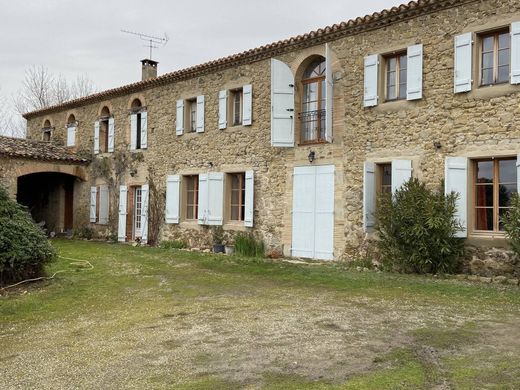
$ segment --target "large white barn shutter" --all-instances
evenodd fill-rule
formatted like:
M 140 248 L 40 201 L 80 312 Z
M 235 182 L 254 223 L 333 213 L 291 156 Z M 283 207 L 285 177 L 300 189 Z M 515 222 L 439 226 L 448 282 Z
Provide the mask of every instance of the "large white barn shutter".
M 130 118 L 131 126 L 131 140 L 130 149 L 132 150 L 136 150 L 137 146 L 137 114 L 133 113 L 135 114 L 131 114 Z
M 176 135 L 182 135 L 184 130 L 184 100 L 178 100 L 176 104 Z
M 242 123 L 244 126 L 248 126 L 252 125 L 252 85 L 244 85 L 243 88 L 243 114 L 242 119 L 243 117 Z
M 197 133 L 201 133 L 204 132 L 205 114 L 205 98 L 203 95 L 197 97 L 196 120 L 196 129 Z
M 227 97 L 228 93 L 227 90 L 223 90 L 219 92 L 219 112 L 218 110 L 219 118 L 219 129 L 225 129 L 227 126 Z
M 109 220 L 109 189 L 107 185 L 103 185 L 99 187 L 99 219 L 98 223 L 104 225 L 108 224 Z
M 465 157 L 447 157 L 445 163 L 445 194 L 447 195 L 453 192 L 457 193 L 458 197 L 456 203 L 457 208 L 456 217 L 464 229 L 455 235 L 460 238 L 467 238 L 467 191 L 468 159 Z
M 365 232 L 369 232 L 374 227 L 375 223 L 376 197 L 376 178 L 375 173 L 376 167 L 375 163 L 371 162 L 365 162 L 364 165 L 363 193 L 363 224 Z
M 180 175 L 172 175 L 167 177 L 166 200 L 166 223 L 171 224 L 179 224 L 179 216 L 180 212 L 179 208 L 180 202 Z
M 142 195 L 141 224 L 141 242 L 145 245 L 148 241 L 148 220 L 149 198 L 149 186 L 150 185 L 146 184 L 141 186 Z
M 273 58 L 271 61 L 271 144 L 275 147 L 294 147 L 294 85 L 295 83 L 293 73 L 287 64 Z
M 315 217 L 314 240 L 314 258 L 325 260 L 333 260 L 334 256 L 334 215 L 335 203 L 334 199 L 335 187 L 335 168 L 332 164 L 327 166 L 316 166 L 315 193 Z
M 423 44 L 419 44 L 408 47 L 407 52 L 407 100 L 416 100 L 422 98 L 423 70 Z
M 100 123 L 99 121 L 95 121 L 94 132 L 94 154 L 99 154 L 100 150 Z
M 67 147 L 70 147 L 75 146 L 76 128 L 76 126 L 68 126 L 67 129 Z
M 114 152 L 115 136 L 115 125 L 114 118 L 109 118 L 108 123 L 108 152 Z
M 118 242 L 126 242 L 126 234 L 127 212 L 127 207 L 128 195 L 127 197 L 128 190 L 127 186 L 120 186 L 119 194 L 118 229 Z
M 378 103 L 378 81 L 379 55 L 371 55 L 364 58 L 364 106 L 367 107 L 376 106 Z
M 333 84 L 332 61 L 332 57 L 331 50 L 329 44 L 325 44 L 326 62 L 326 99 L 325 103 L 326 119 L 325 138 L 327 142 L 333 142 Z
M 520 22 L 513 22 L 511 25 L 511 84 L 520 84 Z
M 254 207 L 254 171 L 245 171 L 245 206 L 244 225 L 247 227 L 253 227 Z
M 145 111 L 140 114 L 141 116 L 141 143 L 140 148 L 142 149 L 146 149 L 147 147 L 147 112 Z
M 409 181 L 412 175 L 412 160 L 392 160 L 392 194 L 395 194 L 396 191 L 402 187 L 402 185 Z
M 219 172 L 212 172 L 208 174 L 208 212 L 207 225 L 223 225 L 223 202 L 224 188 L 223 184 L 224 180 L 224 174 Z
M 97 220 L 97 187 L 91 187 L 90 196 L 90 222 L 94 224 Z
M 470 32 L 455 37 L 455 41 L 454 78 L 454 92 L 458 93 L 470 91 L 472 87 L 472 33 Z
M 198 201 L 198 223 L 201 225 L 206 225 L 208 217 L 208 174 L 199 174 Z

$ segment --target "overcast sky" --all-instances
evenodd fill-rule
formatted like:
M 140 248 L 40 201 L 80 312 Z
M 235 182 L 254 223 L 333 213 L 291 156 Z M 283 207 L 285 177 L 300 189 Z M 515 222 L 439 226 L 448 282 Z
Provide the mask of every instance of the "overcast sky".
M 140 80 L 140 60 L 148 56 L 148 51 L 138 37 L 122 33 L 121 28 L 159 36 L 167 34 L 170 40 L 166 46 L 155 50 L 153 58 L 159 62 L 159 74 L 190 66 L 303 33 L 400 4 L 400 0 L 371 0 L 367 1 L 339 0 L 233 0 L 212 1 L 208 0 L 188 1 L 130 0 L 84 0 L 80 1 L 50 0 L 32 0 L 12 1 L 2 0 L 2 17 L 0 45 L 0 94 L 9 97 L 18 90 L 23 79 L 25 69 L 34 65 L 43 65 L 53 73 L 61 73 L 71 79 L 80 74 L 87 74 L 99 91 Z

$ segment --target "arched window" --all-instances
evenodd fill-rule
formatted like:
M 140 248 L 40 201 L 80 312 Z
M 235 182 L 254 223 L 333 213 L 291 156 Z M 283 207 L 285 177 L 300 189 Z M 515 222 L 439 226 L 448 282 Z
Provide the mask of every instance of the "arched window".
M 71 147 L 75 146 L 76 130 L 77 126 L 77 122 L 75 116 L 72 114 L 70 114 L 67 120 L 67 126 L 66 124 L 67 134 L 67 144 L 66 142 L 67 147 Z
M 131 108 L 131 150 L 142 149 L 147 149 L 147 113 L 143 107 L 141 101 L 137 98 L 132 101 Z
M 301 139 L 302 143 L 311 142 L 318 142 L 325 141 L 326 117 L 325 113 L 326 91 L 326 87 L 325 58 L 319 57 L 310 63 L 304 72 L 302 78 L 302 104 L 300 116 L 301 122 Z
M 45 120 L 42 130 L 42 140 L 48 142 L 52 141 L 51 140 L 52 132 L 53 128 L 49 120 Z
M 100 153 L 108 153 L 108 129 L 110 116 L 111 114 L 109 108 L 106 106 L 104 106 L 101 111 L 99 119 L 99 147 Z

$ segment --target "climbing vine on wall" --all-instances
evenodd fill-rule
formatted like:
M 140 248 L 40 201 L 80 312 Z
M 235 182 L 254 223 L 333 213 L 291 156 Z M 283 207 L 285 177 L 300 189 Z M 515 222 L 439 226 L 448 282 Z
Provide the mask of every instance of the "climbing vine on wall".
M 148 169 L 149 199 L 148 228 L 148 242 L 151 246 L 157 244 L 159 239 L 161 225 L 164 218 L 165 194 L 163 190 L 157 186 L 155 170 L 150 166 Z

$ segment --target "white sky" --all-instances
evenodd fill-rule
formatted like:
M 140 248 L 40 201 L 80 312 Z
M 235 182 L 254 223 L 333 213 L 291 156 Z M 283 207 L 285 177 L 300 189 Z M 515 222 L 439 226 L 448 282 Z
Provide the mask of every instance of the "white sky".
M 0 44 L 0 94 L 9 99 L 20 87 L 26 68 L 35 65 L 44 65 L 52 73 L 61 73 L 71 80 L 80 74 L 87 74 L 98 91 L 138 81 L 141 75 L 140 60 L 148 56 L 148 51 L 138 37 L 122 33 L 121 28 L 161 36 L 165 33 L 171 38 L 165 47 L 155 50 L 153 58 L 159 62 L 159 74 L 190 66 L 303 33 L 400 4 L 401 0 L 372 0 L 366 1 L 340 0 L 226 0 L 217 1 L 205 0 L 194 1 L 124 0 L 21 0 L 17 1 L 0 0 L 2 16 Z

